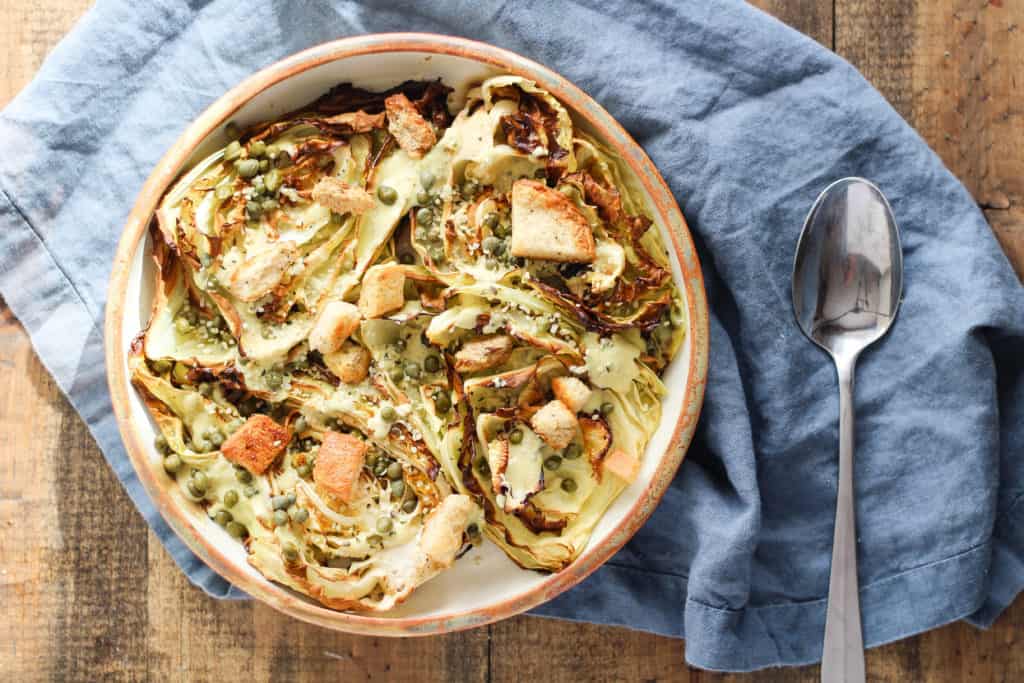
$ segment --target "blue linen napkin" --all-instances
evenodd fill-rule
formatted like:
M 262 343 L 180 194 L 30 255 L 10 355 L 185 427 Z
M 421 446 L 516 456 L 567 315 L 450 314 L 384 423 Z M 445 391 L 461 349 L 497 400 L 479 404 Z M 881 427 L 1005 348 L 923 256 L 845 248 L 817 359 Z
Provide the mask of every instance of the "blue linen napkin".
M 243 597 L 189 553 L 156 513 L 125 456 L 112 415 L 103 368 L 101 322 L 111 260 L 124 220 L 145 177 L 194 116 L 243 77 L 283 56 L 326 40 L 366 32 L 412 30 L 459 34 L 501 45 L 545 63 L 574 81 L 606 107 L 644 145 L 683 207 L 700 250 L 712 312 L 711 359 L 706 403 L 695 443 L 659 509 L 632 542 L 582 585 L 534 611 L 541 615 L 622 625 L 687 639 L 686 660 L 699 667 L 737 671 L 820 659 L 837 477 L 837 386 L 830 361 L 801 336 L 792 320 L 788 287 L 793 251 L 805 213 L 820 190 L 837 177 L 862 174 L 878 183 L 891 200 L 905 241 L 905 300 L 894 330 L 860 360 L 857 391 L 856 478 L 861 594 L 866 644 L 876 645 L 962 618 L 987 626 L 1024 586 L 1024 292 L 970 196 L 912 130 L 850 66 L 815 43 L 739 1 L 579 2 L 553 10 L 547 2 L 204 2 L 155 4 L 101 0 L 47 60 L 35 81 L 0 114 L 0 292 L 32 337 L 35 349 L 84 419 L 139 510 L 192 581 L 214 597 Z

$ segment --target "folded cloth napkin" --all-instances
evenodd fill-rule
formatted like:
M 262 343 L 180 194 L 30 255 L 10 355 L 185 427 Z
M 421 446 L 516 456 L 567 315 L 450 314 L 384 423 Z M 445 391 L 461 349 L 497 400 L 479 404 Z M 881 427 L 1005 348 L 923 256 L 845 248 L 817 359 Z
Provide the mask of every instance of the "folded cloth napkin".
M 805 214 L 818 193 L 834 178 L 859 174 L 877 182 L 890 199 L 902 232 L 906 271 L 904 304 L 892 332 L 863 356 L 858 373 L 856 483 L 861 593 L 865 642 L 874 646 L 961 618 L 989 625 L 1022 587 L 1024 573 L 1024 292 L 969 194 L 909 127 L 850 66 L 817 44 L 739 1 L 646 2 L 595 0 L 552 8 L 547 2 L 236 2 L 146 3 L 101 0 L 47 60 L 36 79 L 0 116 L 0 292 L 32 337 L 36 350 L 89 427 L 138 508 L 192 581 L 214 597 L 240 595 L 196 559 L 165 525 L 137 481 L 118 437 L 105 384 L 100 323 L 113 250 L 134 197 L 156 161 L 199 112 L 243 77 L 285 55 L 330 39 L 366 32 L 409 30 L 455 33 L 504 46 L 553 67 L 600 101 L 644 145 L 683 207 L 700 250 L 712 313 L 710 374 L 700 429 L 683 467 L 655 514 L 633 541 L 582 585 L 534 611 L 541 615 L 613 624 L 687 638 L 687 661 L 709 669 L 739 670 L 816 661 L 821 653 L 837 480 L 837 386 L 832 364 L 799 333 L 792 319 L 789 283 L 793 252 Z

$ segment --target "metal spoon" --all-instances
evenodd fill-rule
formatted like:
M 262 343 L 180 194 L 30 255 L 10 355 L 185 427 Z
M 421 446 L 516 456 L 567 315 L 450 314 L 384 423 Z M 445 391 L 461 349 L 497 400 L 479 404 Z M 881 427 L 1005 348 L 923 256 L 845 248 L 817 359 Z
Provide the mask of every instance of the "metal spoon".
M 821 673 L 822 682 L 851 683 L 866 680 L 859 604 L 853 488 L 854 422 L 853 391 L 855 363 L 861 351 L 886 333 L 898 312 L 902 289 L 902 256 L 898 228 L 887 200 L 875 185 L 861 178 L 844 178 L 826 188 L 813 205 L 806 220 L 797 247 L 793 273 L 793 307 L 798 324 L 808 338 L 830 354 L 837 367 L 840 394 L 838 494 Z

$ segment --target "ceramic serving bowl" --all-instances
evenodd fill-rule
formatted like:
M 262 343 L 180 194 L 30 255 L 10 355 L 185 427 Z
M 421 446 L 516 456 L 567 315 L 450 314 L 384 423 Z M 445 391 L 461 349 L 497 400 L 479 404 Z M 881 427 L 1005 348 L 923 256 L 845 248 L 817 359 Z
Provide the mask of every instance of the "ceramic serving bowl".
M 339 40 L 298 53 L 260 71 L 220 98 L 196 119 L 161 160 L 145 184 L 130 215 L 114 261 L 106 311 L 105 334 L 108 381 L 121 435 L 138 476 L 166 521 L 196 555 L 227 580 L 250 595 L 287 614 L 326 627 L 355 633 L 403 636 L 443 633 L 482 625 L 520 613 L 549 600 L 583 580 L 624 545 L 648 518 L 679 468 L 692 437 L 703 398 L 708 356 L 708 314 L 700 267 L 686 223 L 670 191 L 646 154 L 601 106 L 560 75 L 516 54 L 485 44 L 447 36 L 422 34 L 377 34 Z M 156 430 L 141 400 L 130 385 L 127 358 L 130 342 L 148 320 L 153 289 L 148 226 L 163 194 L 182 171 L 228 141 L 222 129 L 229 119 L 245 124 L 276 117 L 313 100 L 338 83 L 349 82 L 368 89 L 384 89 L 405 80 L 442 78 L 460 97 L 471 83 L 501 72 L 527 77 L 552 93 L 570 109 L 577 123 L 616 150 L 645 194 L 653 217 L 669 246 L 674 276 L 685 294 L 689 323 L 686 342 L 664 377 L 670 392 L 664 403 L 662 423 L 650 442 L 637 480 L 618 497 L 597 526 L 586 549 L 571 566 L 554 575 L 521 570 L 489 541 L 475 548 L 450 569 L 419 588 L 403 605 L 385 614 L 345 613 L 331 610 L 298 593 L 269 581 L 248 564 L 244 548 L 181 496 L 162 471 L 161 458 L 152 445 Z

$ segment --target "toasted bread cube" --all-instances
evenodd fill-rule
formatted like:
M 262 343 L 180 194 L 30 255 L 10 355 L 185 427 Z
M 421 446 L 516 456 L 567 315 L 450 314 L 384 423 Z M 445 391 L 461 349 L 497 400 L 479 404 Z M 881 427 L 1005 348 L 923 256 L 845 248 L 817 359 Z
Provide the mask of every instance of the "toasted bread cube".
M 346 502 L 350 502 L 353 498 L 354 487 L 358 480 L 365 461 L 367 446 L 363 441 L 349 434 L 327 431 L 321 443 L 314 467 L 313 476 L 315 483 L 322 489 Z
M 420 548 L 433 564 L 446 568 L 452 565 L 459 550 L 462 546 L 463 533 L 477 507 L 468 496 L 460 494 L 448 495 L 427 517 L 419 541 Z
M 340 126 L 350 128 L 353 133 L 366 133 L 378 128 L 383 128 L 385 125 L 385 115 L 383 111 L 377 114 L 369 114 L 362 110 L 352 112 L 346 112 L 325 118 L 324 122 L 333 126 Z
M 605 472 L 610 472 L 621 479 L 628 483 L 632 483 L 636 478 L 639 471 L 640 462 L 636 457 L 618 448 L 611 450 L 604 458 L 602 462 L 603 468 Z
M 414 159 L 422 158 L 424 154 L 432 148 L 436 142 L 436 136 L 432 127 L 423 117 L 409 99 L 403 93 L 396 93 L 386 98 L 385 103 L 389 131 L 395 138 L 400 148 Z
M 222 444 L 221 451 L 225 458 L 254 474 L 262 475 L 280 454 L 284 451 L 291 438 L 291 431 L 285 426 L 281 425 L 266 415 L 254 414 Z
M 363 347 L 351 342 L 347 342 L 336 352 L 322 354 L 325 366 L 345 384 L 356 384 L 366 378 L 371 360 L 371 356 L 368 350 Z
M 363 188 L 357 185 L 350 185 L 338 178 L 332 177 L 325 177 L 320 179 L 314 187 L 311 194 L 313 201 L 334 211 L 342 214 L 349 213 L 360 215 L 372 209 L 376 204 L 372 195 Z
M 529 421 L 533 429 L 552 449 L 561 450 L 574 440 L 579 427 L 576 415 L 559 400 L 552 400 L 536 412 Z
M 299 256 L 295 243 L 287 241 L 272 245 L 252 255 L 236 268 L 230 277 L 227 287 L 236 298 L 246 302 L 254 301 L 268 294 L 281 282 L 286 272 Z
M 566 195 L 535 180 L 520 179 L 513 184 L 511 205 L 512 227 L 510 251 L 513 256 L 548 260 L 557 262 L 592 263 L 596 257 L 596 245 L 590 225 L 586 218 Z
M 393 265 L 377 265 L 367 270 L 362 282 L 362 287 L 358 304 L 359 309 L 364 318 L 370 319 L 379 317 L 402 308 L 404 304 L 404 290 L 405 276 L 404 271 L 401 267 Z
M 332 301 L 323 308 L 309 336 L 309 342 L 310 348 L 323 354 L 328 354 L 338 351 L 359 325 L 360 321 L 360 313 L 358 307 L 350 303 L 342 301 Z
M 514 339 L 507 335 L 488 336 L 466 342 L 455 355 L 455 370 L 461 372 L 476 372 L 497 366 L 508 360 L 514 348 Z
M 577 378 L 568 376 L 564 377 L 557 377 L 551 380 L 551 387 L 555 397 L 573 412 L 576 413 L 580 412 L 592 395 L 592 391 L 584 382 Z
M 500 493 L 503 476 L 507 468 L 510 450 L 510 444 L 507 438 L 499 438 L 488 443 L 487 456 L 487 460 L 491 473 L 491 478 L 492 490 L 496 493 Z

